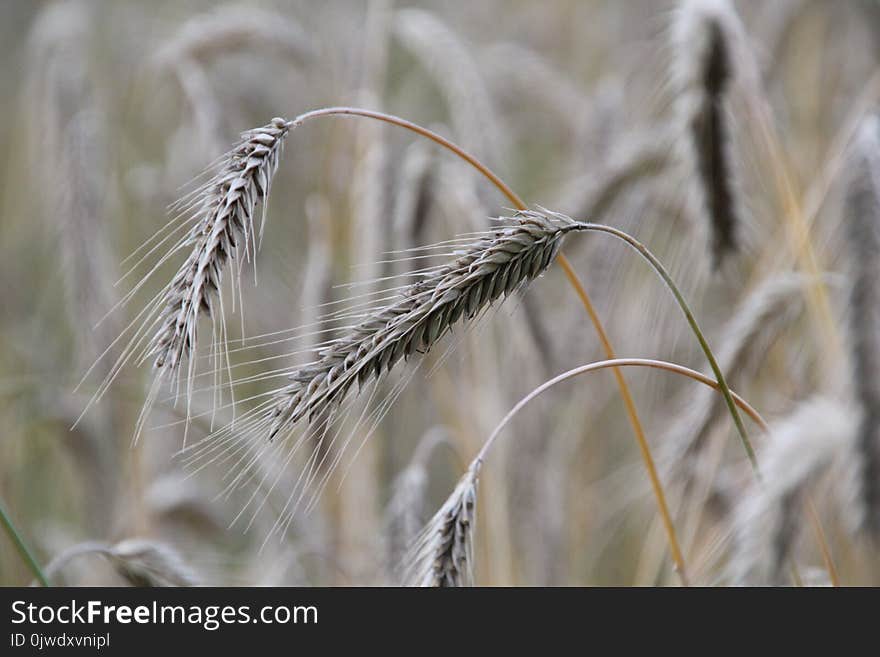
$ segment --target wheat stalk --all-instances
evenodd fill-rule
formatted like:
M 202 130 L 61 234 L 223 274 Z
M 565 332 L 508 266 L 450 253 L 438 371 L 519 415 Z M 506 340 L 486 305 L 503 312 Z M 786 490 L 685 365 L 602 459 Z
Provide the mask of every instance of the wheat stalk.
M 40 585 L 46 587 L 50 586 L 50 581 L 47 572 L 41 567 L 28 542 L 23 538 L 22 534 L 18 529 L 6 509 L 2 499 L 0 499 L 0 525 L 8 536 L 22 560 L 33 574 Z

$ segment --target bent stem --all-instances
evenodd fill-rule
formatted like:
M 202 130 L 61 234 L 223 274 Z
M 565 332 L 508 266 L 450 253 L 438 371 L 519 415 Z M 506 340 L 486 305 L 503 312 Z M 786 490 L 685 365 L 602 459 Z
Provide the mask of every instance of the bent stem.
M 22 559 L 42 586 L 46 587 L 50 586 L 49 582 L 38 563 L 36 559 L 12 521 L 5 508 L 1 500 L 0 503 L 0 521 L 19 553 Z
M 625 232 L 609 226 L 601 224 L 583 223 L 579 227 L 584 230 L 589 230 L 607 233 L 623 241 L 633 248 L 649 262 L 670 290 L 685 316 L 687 321 L 696 337 L 710 365 L 717 380 L 719 389 L 724 398 L 756 477 L 760 480 L 760 473 L 755 453 L 736 405 L 735 400 L 711 349 L 686 301 L 664 266 L 651 252 L 646 246 Z
M 533 399 L 557 384 L 585 373 L 611 368 L 617 373 L 623 367 L 643 367 L 663 370 L 685 376 L 723 393 L 720 383 L 704 374 L 678 364 L 659 360 L 636 358 L 621 358 L 595 362 L 574 368 L 555 377 L 535 389 L 518 402 L 507 414 L 496 427 L 475 458 L 474 463 L 481 464 L 500 433 L 519 411 Z M 807 510 L 825 566 L 833 586 L 839 586 L 839 579 L 818 514 L 812 499 L 808 495 L 807 502 Z M 734 404 L 745 413 L 759 426 L 764 433 L 769 433 L 769 425 L 757 411 L 744 399 L 729 388 L 728 393 Z M 796 580 L 798 579 L 796 566 L 792 565 Z
M 690 376 L 718 390 L 724 398 L 737 429 L 755 475 L 760 484 L 762 479 L 754 450 L 741 418 L 737 410 L 738 406 L 752 418 L 765 432 L 769 430 L 766 422 L 748 405 L 731 391 L 715 358 L 686 301 L 662 263 L 641 242 L 624 232 L 606 225 L 585 223 L 580 226 L 585 230 L 593 230 L 610 234 L 622 240 L 639 252 L 652 266 L 660 276 L 677 301 L 709 362 L 717 381 L 713 381 L 704 375 L 692 376 L 695 372 L 679 366 L 661 367 Z M 807 509 L 825 567 L 833 586 L 839 586 L 839 577 L 831 556 L 826 537 L 819 516 L 812 499 L 808 496 Z M 661 361 L 650 361 L 654 364 L 647 365 L 648 361 L 642 361 L 642 365 L 656 368 Z M 639 359 L 628 359 L 634 361 Z
M 609 368 L 618 369 L 624 367 L 645 367 L 663 370 L 683 375 L 719 391 L 720 387 L 717 381 L 706 375 L 682 365 L 661 360 L 637 358 L 618 358 L 594 362 L 574 368 L 556 376 L 537 387 L 519 401 L 498 424 L 477 455 L 474 460 L 482 462 L 502 430 L 525 405 L 552 387 L 564 381 L 586 373 Z M 764 430 L 768 430 L 768 424 L 749 403 L 735 392 L 729 391 L 734 403 L 740 408 L 757 424 Z
M 469 164 L 488 180 L 520 211 L 528 210 L 525 202 L 492 171 L 475 157 L 448 139 L 424 127 L 396 116 L 365 109 L 350 107 L 329 107 L 311 111 L 298 116 L 291 122 L 291 126 L 298 126 L 308 120 L 324 116 L 344 115 L 366 117 L 402 127 L 428 139 L 447 149 Z M 614 374 L 647 471 L 665 529 L 673 562 L 683 585 L 688 586 L 688 581 L 684 560 L 678 541 L 661 482 L 631 394 L 622 373 L 615 368 Z M 593 325 L 607 359 L 615 359 L 616 355 L 601 321 L 579 277 L 564 254 L 559 251 L 556 260 L 562 268 L 568 281 L 575 290 Z

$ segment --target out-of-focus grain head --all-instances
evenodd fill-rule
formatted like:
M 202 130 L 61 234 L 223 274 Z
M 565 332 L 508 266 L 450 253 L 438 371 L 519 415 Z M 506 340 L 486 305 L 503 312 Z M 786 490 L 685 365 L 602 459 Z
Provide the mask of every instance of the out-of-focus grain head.
M 677 10 L 673 33 L 674 45 L 673 74 L 676 111 L 688 145 L 683 151 L 688 173 L 692 172 L 699 183 L 694 188 L 701 198 L 709 223 L 712 257 L 717 268 L 726 255 L 737 251 L 741 209 L 735 182 L 730 139 L 731 125 L 726 115 L 726 98 L 736 74 L 736 41 L 739 22 L 728 0 L 684 0 Z
M 787 417 L 771 426 L 770 442 L 760 456 L 763 480 L 754 482 L 751 489 L 737 501 L 734 519 L 734 556 L 730 563 L 730 575 L 733 583 L 751 585 L 784 584 L 790 572 L 790 560 L 795 554 L 797 538 L 807 521 L 806 500 L 810 484 L 815 482 L 819 476 L 833 471 L 833 478 L 839 480 L 847 451 L 854 439 L 858 424 L 858 411 L 848 404 L 829 397 L 816 396 L 803 402 Z M 852 509 L 843 508 L 845 512 L 851 513 Z
M 355 383 L 361 385 L 390 371 L 399 360 L 427 351 L 460 320 L 470 320 L 498 299 L 523 288 L 546 269 L 554 259 L 566 234 L 579 228 L 579 224 L 562 216 L 550 216 L 534 212 L 521 212 L 506 224 L 473 239 L 452 262 L 432 269 L 398 293 L 393 301 L 372 311 L 348 333 L 319 351 L 315 361 L 291 374 L 292 383 L 279 391 L 271 419 L 270 438 L 289 429 L 301 419 L 312 417 L 329 405 L 339 403 Z
M 861 486 L 862 526 L 880 540 L 880 256 L 880 142 L 880 117 L 874 113 L 864 120 L 855 142 L 850 162 L 850 177 L 846 200 L 846 233 L 849 240 L 851 274 L 850 313 L 850 330 L 853 370 L 853 387 L 862 415 L 857 444 L 861 465 Z

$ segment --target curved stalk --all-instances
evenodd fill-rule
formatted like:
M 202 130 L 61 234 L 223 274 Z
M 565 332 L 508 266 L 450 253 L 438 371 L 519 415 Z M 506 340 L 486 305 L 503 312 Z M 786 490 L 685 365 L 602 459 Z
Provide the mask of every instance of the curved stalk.
M 493 172 L 476 158 L 448 139 L 422 126 L 399 117 L 381 112 L 360 108 L 341 106 L 335 106 L 313 110 L 300 115 L 291 121 L 291 127 L 298 126 L 310 119 L 326 116 L 336 116 L 340 115 L 357 116 L 374 119 L 401 127 L 427 138 L 450 151 L 472 166 L 487 179 L 519 210 L 528 209 L 520 197 Z
M 616 371 L 623 367 L 645 367 L 663 370 L 685 376 L 723 393 L 720 383 L 704 374 L 678 364 L 654 359 L 630 358 L 622 358 L 595 362 L 572 369 L 549 380 L 526 395 L 510 410 L 496 427 L 474 459 L 474 463 L 482 463 L 500 433 L 522 408 L 541 394 L 557 384 L 585 373 L 611 368 Z M 827 540 L 812 498 L 807 496 L 807 511 L 824 564 L 833 586 L 839 586 L 839 578 L 828 547 Z M 765 433 L 769 432 L 769 425 L 763 418 L 748 402 L 729 388 L 728 393 L 734 404 L 750 417 Z M 794 568 L 795 575 L 798 570 Z
M 585 373 L 611 368 L 634 367 L 644 367 L 658 369 L 680 374 L 720 391 L 720 383 L 706 375 L 679 364 L 654 359 L 632 358 L 618 358 L 594 362 L 574 368 L 556 376 L 537 387 L 519 401 L 504 417 L 484 444 L 474 461 L 483 461 L 499 434 L 520 410 L 531 401 L 557 384 Z M 740 408 L 764 431 L 768 431 L 768 424 L 750 404 L 735 392 L 729 391 L 734 404 Z
M 583 230 L 603 232 L 611 235 L 623 241 L 633 248 L 649 262 L 672 293 L 697 339 L 710 365 L 717 380 L 720 391 L 724 398 L 739 434 L 742 443 L 755 474 L 760 480 L 760 473 L 755 453 L 739 413 L 733 396 L 710 347 L 686 301 L 663 265 L 646 246 L 628 234 L 618 229 L 602 224 L 583 223 L 579 226 Z

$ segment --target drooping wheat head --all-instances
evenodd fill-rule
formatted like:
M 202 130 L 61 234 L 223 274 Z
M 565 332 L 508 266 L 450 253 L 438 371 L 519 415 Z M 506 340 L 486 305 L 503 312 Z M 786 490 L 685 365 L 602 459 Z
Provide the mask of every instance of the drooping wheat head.
M 328 405 L 340 402 L 354 383 L 362 384 L 391 370 L 398 361 L 428 350 L 460 320 L 471 319 L 499 298 L 522 288 L 544 271 L 553 260 L 566 233 L 579 228 L 579 223 L 560 216 L 549 216 L 534 212 L 521 212 L 508 224 L 495 229 L 468 246 L 449 264 L 438 267 L 404 289 L 397 300 L 371 314 L 347 334 L 318 352 L 316 361 L 294 372 L 291 377 L 294 381 L 279 393 L 272 416 L 269 438 L 291 427 L 303 418 L 311 417 Z
M 83 377 L 84 382 L 98 364 L 122 339 L 128 339 L 79 419 L 102 397 L 127 363 L 133 361 L 139 365 L 153 358 L 155 374 L 135 431 L 135 440 L 140 435 L 149 411 L 158 395 L 162 382 L 169 382 L 177 393 L 181 390 L 183 362 L 187 362 L 185 382 L 189 407 L 195 377 L 199 319 L 206 315 L 214 323 L 211 345 L 216 371 L 223 371 L 219 364 L 226 355 L 226 313 L 221 292 L 224 271 L 232 268 L 232 307 L 234 311 L 237 280 L 240 301 L 240 276 L 244 262 L 255 258 L 266 217 L 266 201 L 273 176 L 277 168 L 284 141 L 293 123 L 277 117 L 267 125 L 242 133 L 240 141 L 203 173 L 208 180 L 171 206 L 174 217 L 128 257 L 138 259 L 123 278 L 130 276 L 155 252 L 162 252 L 161 257 L 137 282 L 117 305 L 127 304 L 166 262 L 180 252 L 187 252 L 186 258 L 173 277 L 144 307 Z M 255 224 L 256 208 L 261 202 L 264 209 L 258 230 Z
M 213 317 L 217 310 L 213 302 L 219 290 L 224 270 L 230 262 L 256 253 L 258 236 L 254 223 L 256 206 L 268 196 L 270 184 L 277 166 L 283 142 L 292 124 L 283 119 L 277 118 L 265 126 L 243 133 L 241 140 L 224 158 L 218 172 L 186 202 L 196 206 L 196 223 L 183 244 L 191 247 L 191 252 L 164 293 L 158 328 L 143 357 L 155 357 L 155 367 L 174 377 L 180 372 L 182 362 L 193 355 L 197 342 L 197 324 L 202 313 Z
M 543 272 L 553 260 L 566 234 L 585 226 L 566 217 L 529 211 L 517 214 L 492 230 L 463 236 L 448 242 L 405 252 L 437 254 L 434 249 L 452 250 L 452 261 L 405 275 L 416 281 L 384 291 L 382 298 L 328 314 L 328 320 L 348 322 L 316 351 L 314 360 L 300 367 L 270 372 L 266 378 L 287 374 L 293 382 L 259 396 L 264 399 L 237 419 L 188 449 L 187 466 L 198 469 L 215 462 L 233 473 L 225 491 L 229 492 L 255 481 L 259 482 L 246 506 L 252 505 L 252 520 L 265 505 L 266 493 L 280 486 L 291 492 L 271 533 L 282 532 L 304 501 L 310 511 L 341 462 L 351 441 L 357 436 L 361 449 L 422 361 L 421 356 L 437 344 L 454 326 L 472 327 L 480 315 L 507 296 L 522 289 Z M 415 364 L 410 373 L 381 394 L 377 387 L 397 363 L 410 358 Z M 300 466 L 291 467 L 302 445 L 312 443 L 311 453 Z M 357 404 L 364 407 L 361 413 L 353 411 Z M 356 386 L 359 395 L 347 395 Z

